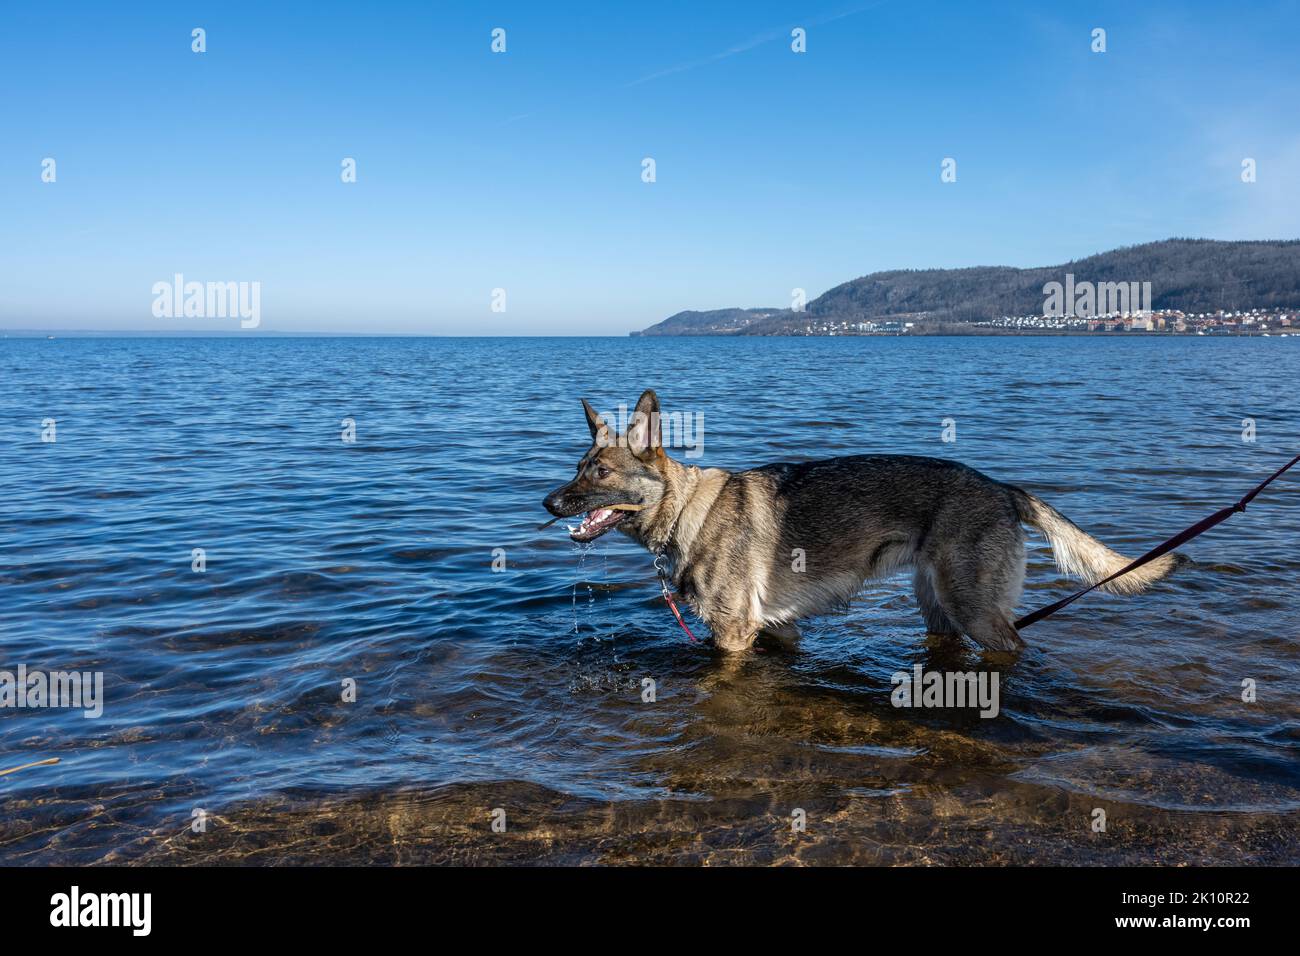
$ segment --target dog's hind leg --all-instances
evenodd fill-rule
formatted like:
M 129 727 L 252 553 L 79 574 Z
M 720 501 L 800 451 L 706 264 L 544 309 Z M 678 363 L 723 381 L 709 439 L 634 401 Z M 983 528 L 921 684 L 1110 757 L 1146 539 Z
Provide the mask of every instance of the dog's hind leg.
M 987 609 L 968 619 L 962 627 L 965 633 L 987 650 L 1010 652 L 1016 652 L 1024 647 L 1024 643 L 1009 616 L 996 609 Z
M 936 635 L 955 636 L 959 633 L 959 629 L 942 608 L 931 577 L 932 572 L 927 564 L 918 561 L 913 578 L 915 594 L 921 613 L 926 623 L 927 633 Z
M 754 644 L 759 629 L 758 625 L 747 620 L 735 618 L 725 618 L 717 621 L 711 620 L 709 622 L 715 646 L 728 653 L 739 653 L 747 650 Z
M 801 633 L 797 625 L 791 622 L 776 624 L 764 624 L 761 628 L 761 633 L 774 638 L 788 649 L 796 648 L 801 637 Z
M 1016 651 L 1024 646 L 1008 612 L 1002 608 L 992 595 L 982 590 L 978 584 L 969 587 L 958 584 L 942 597 L 946 612 L 962 632 L 986 649 L 1002 651 Z
M 1017 651 L 1025 645 L 1013 623 L 1015 606 L 1019 598 L 1024 576 L 1024 557 L 1023 534 L 1017 529 L 994 528 L 975 541 L 963 542 L 939 555 L 934 560 L 930 579 L 939 605 L 946 616 L 963 633 L 988 650 Z

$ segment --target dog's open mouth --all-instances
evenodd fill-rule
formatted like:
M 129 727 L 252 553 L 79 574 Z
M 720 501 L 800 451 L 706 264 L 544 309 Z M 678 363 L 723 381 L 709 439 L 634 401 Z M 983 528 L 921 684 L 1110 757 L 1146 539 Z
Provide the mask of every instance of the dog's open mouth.
M 627 517 L 629 513 L 625 511 L 606 508 L 593 510 L 585 515 L 580 525 L 576 527 L 569 526 L 569 533 L 572 540 L 579 542 L 589 542 L 601 536 Z

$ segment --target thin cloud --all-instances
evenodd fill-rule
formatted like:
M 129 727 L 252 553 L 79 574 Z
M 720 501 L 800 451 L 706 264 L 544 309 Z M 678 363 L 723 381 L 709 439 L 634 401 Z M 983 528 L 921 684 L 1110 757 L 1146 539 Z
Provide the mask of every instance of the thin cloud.
M 821 17 L 769 31 L 754 37 L 745 42 L 710 56 L 657 71 L 625 84 L 622 88 L 633 87 L 666 76 L 688 71 L 703 66 L 743 53 L 770 42 L 789 37 L 792 29 L 797 26 L 818 26 L 874 9 L 883 5 L 887 0 L 878 0 L 878 2 Z
M 686 72 L 721 61 L 771 42 L 788 37 L 795 26 L 819 26 L 881 7 L 890 0 L 880 0 L 876 2 L 764 32 L 746 41 L 706 57 L 658 70 L 624 84 L 618 88 L 626 89 L 641 85 L 668 76 Z M 536 115 L 551 107 L 547 106 L 525 113 L 510 117 L 502 122 L 510 123 Z

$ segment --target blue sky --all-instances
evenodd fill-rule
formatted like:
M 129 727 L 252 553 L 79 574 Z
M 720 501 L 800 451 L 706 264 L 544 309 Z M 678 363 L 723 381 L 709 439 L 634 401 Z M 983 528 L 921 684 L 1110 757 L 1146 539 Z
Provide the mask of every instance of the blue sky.
M 231 319 L 155 319 L 151 286 L 162 279 L 261 282 L 261 330 L 498 334 L 623 334 L 686 308 L 787 305 L 796 286 L 813 295 L 871 270 L 992 264 L 1048 265 L 1122 245 L 1175 236 L 1245 239 L 1300 236 L 1300 71 L 1295 49 L 1300 17 L 1296 3 L 830 3 L 348 4 L 316 3 L 4 4 L 0 9 L 0 328 L 237 330 Z M 790 30 L 807 29 L 807 53 L 792 53 Z M 343 158 L 356 158 L 358 182 L 339 181 Z M 1242 158 L 1257 160 L 1258 182 L 1241 183 Z M 192 28 L 207 30 L 207 53 L 191 52 Z M 943 158 L 957 160 L 957 182 L 939 181 Z M 43 158 L 56 159 L 57 182 L 40 182 Z M 506 53 L 491 53 L 491 30 L 506 29 Z M 1107 52 L 1090 51 L 1093 28 L 1106 29 Z M 642 182 L 642 158 L 655 159 L 657 182 Z M 506 289 L 506 312 L 490 310 L 494 288 Z

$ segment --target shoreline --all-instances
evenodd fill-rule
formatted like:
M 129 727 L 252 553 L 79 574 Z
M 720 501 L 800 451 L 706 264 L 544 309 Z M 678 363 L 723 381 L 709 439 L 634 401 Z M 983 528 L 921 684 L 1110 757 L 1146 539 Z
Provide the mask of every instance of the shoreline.
M 629 337 L 638 338 L 888 338 L 1025 338 L 1060 337 L 1147 339 L 1174 338 L 1229 338 L 1300 337 L 1300 329 L 1283 332 L 1218 332 L 1201 334 L 1196 332 L 1134 332 L 1050 330 L 1036 331 L 981 331 L 957 332 L 951 331 L 935 332 L 913 331 L 904 333 L 892 332 L 844 332 L 832 334 L 798 333 L 774 333 L 755 335 L 739 333 L 688 333 L 665 335 L 648 335 L 638 332 L 629 333 Z

